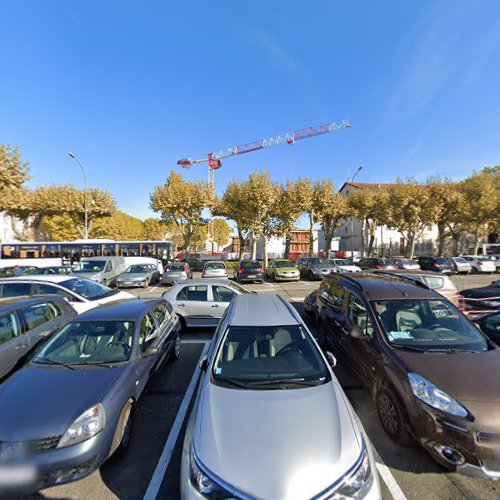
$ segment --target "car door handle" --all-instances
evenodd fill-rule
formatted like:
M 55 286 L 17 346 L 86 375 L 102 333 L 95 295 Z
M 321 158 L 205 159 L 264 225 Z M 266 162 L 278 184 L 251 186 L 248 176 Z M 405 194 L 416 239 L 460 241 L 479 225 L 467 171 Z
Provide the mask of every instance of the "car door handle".
M 185 307 L 185 304 L 178 304 L 179 307 Z
M 27 347 L 25 344 L 21 344 L 19 345 L 18 345 L 14 348 L 18 350 L 20 349 L 23 349 Z
M 214 308 L 218 308 L 220 306 L 218 304 L 214 304 L 210 307 Z

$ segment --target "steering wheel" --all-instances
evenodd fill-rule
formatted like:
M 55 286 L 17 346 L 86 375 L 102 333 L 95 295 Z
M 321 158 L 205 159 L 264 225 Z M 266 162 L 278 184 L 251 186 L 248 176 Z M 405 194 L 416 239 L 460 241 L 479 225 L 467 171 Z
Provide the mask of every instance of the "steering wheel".
M 290 345 L 288 345 L 279 350 L 276 354 L 276 356 L 280 356 L 285 354 L 289 352 L 296 352 L 303 356 L 303 352 L 298 348 Z
M 131 348 L 126 342 L 117 340 L 114 340 L 109 343 L 108 343 L 107 347 L 115 345 L 115 346 L 119 346 L 124 348 L 125 350 L 125 354 L 127 355 L 130 353 L 131 349 Z

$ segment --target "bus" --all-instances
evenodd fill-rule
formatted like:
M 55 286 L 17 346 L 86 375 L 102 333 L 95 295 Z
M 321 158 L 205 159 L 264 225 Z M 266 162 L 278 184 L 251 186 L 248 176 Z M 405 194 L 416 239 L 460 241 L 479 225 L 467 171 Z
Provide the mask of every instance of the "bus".
M 479 245 L 478 250 L 478 255 L 491 256 L 500 256 L 500 243 L 484 243 Z M 474 247 L 469 249 L 469 254 L 472 255 L 474 251 Z
M 0 268 L 15 266 L 26 266 L 47 267 L 65 265 L 72 265 L 80 261 L 84 257 L 114 256 L 133 257 L 147 257 L 154 258 L 163 262 L 171 260 L 173 245 L 171 241 L 127 241 L 95 240 L 78 240 L 71 242 L 0 242 Z

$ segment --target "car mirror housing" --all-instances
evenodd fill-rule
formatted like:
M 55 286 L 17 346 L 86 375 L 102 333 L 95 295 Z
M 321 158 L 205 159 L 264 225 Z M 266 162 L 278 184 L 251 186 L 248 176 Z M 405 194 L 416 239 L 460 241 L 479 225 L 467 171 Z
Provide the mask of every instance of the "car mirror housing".
M 326 360 L 327 358 L 328 364 L 332 367 L 330 368 L 335 368 L 337 361 L 335 357 L 330 351 L 326 351 L 325 354 Z
M 351 329 L 350 334 L 352 338 L 360 340 L 365 339 L 366 336 L 362 329 L 357 325 L 353 325 Z
M 208 366 L 208 358 L 209 357 L 205 356 L 200 360 L 199 365 L 200 370 L 205 371 L 207 370 Z

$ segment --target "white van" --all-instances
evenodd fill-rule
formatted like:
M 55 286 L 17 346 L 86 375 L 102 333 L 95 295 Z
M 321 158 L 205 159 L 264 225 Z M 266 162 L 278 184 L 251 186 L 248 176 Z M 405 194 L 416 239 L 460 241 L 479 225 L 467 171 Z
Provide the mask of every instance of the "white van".
M 85 257 L 79 262 L 73 266 L 72 274 L 87 278 L 95 281 L 107 286 L 114 284 L 116 278 L 126 270 L 125 257 L 114 257 L 104 256 L 102 257 Z

